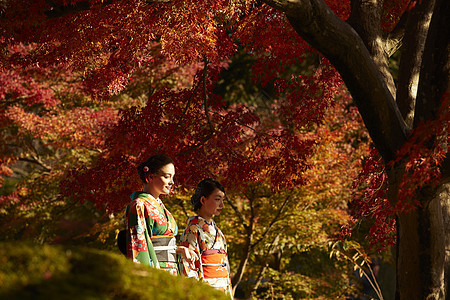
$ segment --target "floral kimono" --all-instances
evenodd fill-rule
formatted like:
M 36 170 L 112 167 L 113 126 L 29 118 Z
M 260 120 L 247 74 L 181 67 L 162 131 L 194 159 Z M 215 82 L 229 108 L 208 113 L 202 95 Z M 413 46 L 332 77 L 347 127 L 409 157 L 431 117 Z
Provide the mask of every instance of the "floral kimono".
M 196 269 L 190 269 L 189 265 L 186 261 L 182 259 L 181 272 L 189 277 L 193 277 L 229 294 L 232 296 L 229 264 L 227 256 L 227 247 L 225 237 L 212 219 L 210 225 L 206 220 L 199 216 L 189 217 L 187 222 L 187 226 L 181 237 L 181 241 L 180 245 L 187 247 L 197 253 L 201 260 L 196 262 Z
M 167 249 L 168 247 L 174 253 L 176 249 L 175 239 L 169 237 L 175 237 L 178 231 L 176 223 L 171 213 L 165 207 L 160 198 L 156 199 L 149 194 L 142 192 L 134 192 L 131 196 L 132 202 L 127 206 L 126 213 L 126 230 L 127 256 L 135 262 L 162 269 L 169 271 L 172 275 L 177 275 L 178 269 L 176 261 L 159 261 L 156 254 L 154 244 L 160 237 L 172 240 L 169 247 L 167 245 L 162 248 Z

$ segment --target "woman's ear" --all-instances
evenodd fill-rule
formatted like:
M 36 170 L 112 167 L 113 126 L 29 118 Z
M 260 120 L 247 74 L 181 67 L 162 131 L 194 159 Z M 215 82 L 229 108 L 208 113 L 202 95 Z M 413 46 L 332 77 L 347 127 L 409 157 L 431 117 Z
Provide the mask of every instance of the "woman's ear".
M 202 207 L 205 203 L 206 198 L 203 196 L 200 198 L 200 202 L 202 205 Z
M 146 174 L 145 181 L 145 183 L 149 183 L 150 182 L 152 178 L 152 174 L 149 172 L 150 173 Z

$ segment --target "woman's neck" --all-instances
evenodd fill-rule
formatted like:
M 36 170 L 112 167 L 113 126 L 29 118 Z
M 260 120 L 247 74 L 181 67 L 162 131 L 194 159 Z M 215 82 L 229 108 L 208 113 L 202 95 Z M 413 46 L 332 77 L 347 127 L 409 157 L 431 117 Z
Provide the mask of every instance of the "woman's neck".
M 143 191 L 148 194 L 149 194 L 155 198 L 156 199 L 158 199 L 160 195 L 160 194 L 157 193 L 153 190 L 152 190 L 148 184 L 144 184 L 144 188 Z
M 201 210 L 198 213 L 198 215 L 204 219 L 209 223 L 211 223 L 213 219 L 212 220 L 212 215 L 207 214 Z

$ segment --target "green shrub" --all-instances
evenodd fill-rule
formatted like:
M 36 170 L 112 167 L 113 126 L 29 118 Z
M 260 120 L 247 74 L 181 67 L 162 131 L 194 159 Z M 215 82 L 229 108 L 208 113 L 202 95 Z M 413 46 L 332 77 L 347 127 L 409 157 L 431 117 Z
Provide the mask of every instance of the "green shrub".
M 123 256 L 105 251 L 79 247 L 40 245 L 22 242 L 8 243 L 0 243 L 0 299 L 179 299 L 228 299 L 223 293 L 195 280 L 181 276 L 173 276 L 164 271 L 136 264 Z

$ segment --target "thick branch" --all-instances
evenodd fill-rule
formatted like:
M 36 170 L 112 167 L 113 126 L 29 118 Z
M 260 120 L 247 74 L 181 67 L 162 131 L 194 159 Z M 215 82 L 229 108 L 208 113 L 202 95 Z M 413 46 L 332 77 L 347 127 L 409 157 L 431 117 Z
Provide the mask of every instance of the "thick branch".
M 417 92 L 419 81 L 419 75 L 426 38 L 435 1 L 430 0 L 418 3 L 414 9 L 410 12 L 406 27 L 405 35 L 403 39 L 403 45 L 399 69 L 397 97 L 396 97 L 399 108 L 408 126 L 412 128 L 414 116 L 414 110 L 416 102 Z
M 415 118 L 414 122 L 416 127 L 418 122 L 436 119 L 439 111 L 443 95 L 446 91 L 449 92 L 450 69 L 450 29 L 449 25 L 450 5 L 450 1 L 446 0 L 436 0 L 436 2 L 427 38 L 424 52 L 420 77 L 419 89 L 417 99 Z M 450 109 L 444 107 L 443 109 Z
M 383 0 L 351 0 L 351 15 L 348 22 L 359 35 L 365 44 L 375 63 L 378 67 L 392 95 L 395 95 L 395 86 L 393 78 L 389 68 L 389 57 L 385 49 L 385 41 L 383 37 L 383 32 L 381 26 L 381 18 L 383 7 Z
M 36 164 L 42 167 L 45 171 L 49 172 L 52 170 L 51 166 L 50 166 L 46 164 L 39 158 L 35 156 L 31 156 L 31 158 L 29 157 L 21 157 L 20 156 L 19 161 L 22 161 Z
M 386 35 L 385 40 L 386 41 L 385 50 L 388 56 L 391 57 L 395 52 L 401 48 L 403 42 L 403 38 L 405 33 L 407 20 L 410 13 L 410 11 L 408 10 L 404 12 L 399 21 L 393 30 Z
M 401 147 L 408 137 L 408 130 L 391 93 L 387 87 L 381 74 L 362 40 L 352 27 L 337 17 L 322 0 L 290 0 L 280 1 L 264 0 L 264 2 L 281 11 L 285 12 L 292 26 L 301 37 L 319 51 L 324 54 L 340 73 L 356 104 L 374 143 L 385 161 L 389 161 L 393 159 L 397 150 Z

